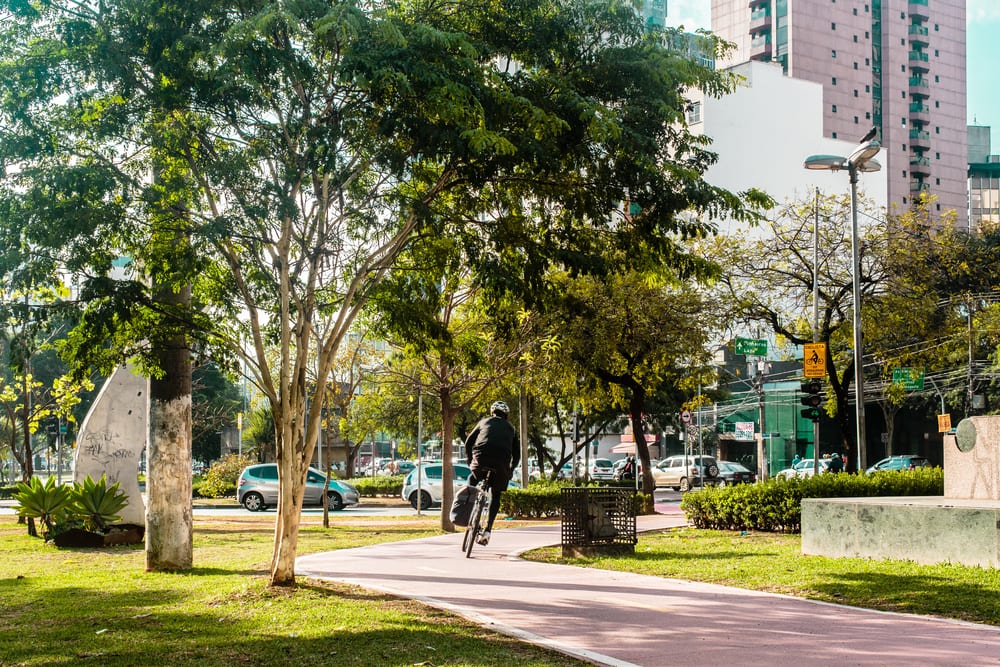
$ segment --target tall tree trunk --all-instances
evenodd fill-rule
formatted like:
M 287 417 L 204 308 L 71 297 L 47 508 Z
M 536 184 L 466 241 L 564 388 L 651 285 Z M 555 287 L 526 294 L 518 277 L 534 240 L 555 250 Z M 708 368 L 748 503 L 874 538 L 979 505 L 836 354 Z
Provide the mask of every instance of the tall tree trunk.
M 643 420 L 645 397 L 645 391 L 639 383 L 630 382 L 631 395 L 629 407 L 629 412 L 637 454 L 640 458 L 642 469 L 642 489 L 645 494 L 652 495 L 655 487 L 651 471 L 649 448 L 646 441 Z
M 190 353 L 186 335 L 178 333 L 167 340 L 158 343 L 154 353 L 163 371 L 162 379 L 153 378 L 150 384 L 146 532 L 146 571 L 173 571 L 191 569 L 193 560 L 192 485 L 191 463 L 192 459 L 192 387 Z M 191 288 L 189 284 L 177 292 L 169 286 L 154 287 L 154 299 L 169 312 L 186 309 L 191 303 Z
M 442 426 L 442 496 L 440 519 L 441 530 L 448 532 L 455 532 L 455 527 L 450 518 L 450 510 L 454 497 L 454 466 L 452 461 L 454 454 L 453 440 L 456 411 L 451 404 L 451 392 L 449 387 L 442 387 L 440 391 Z

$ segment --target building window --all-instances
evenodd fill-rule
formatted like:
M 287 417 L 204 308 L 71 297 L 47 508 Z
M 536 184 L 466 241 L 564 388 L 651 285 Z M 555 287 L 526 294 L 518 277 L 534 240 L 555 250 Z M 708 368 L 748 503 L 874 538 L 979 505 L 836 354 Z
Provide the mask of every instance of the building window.
M 939 83 L 940 80 L 938 75 L 935 75 L 934 79 L 935 81 L 935 83 Z
M 905 65 L 901 65 L 901 72 L 905 73 L 906 71 L 906 67 Z
M 869 31 L 865 31 L 865 38 L 866 40 L 870 38 L 870 35 Z
M 854 116 L 854 124 L 859 124 L 859 118 L 858 116 Z
M 906 127 L 907 123 L 907 120 L 904 116 L 901 120 L 901 123 L 903 127 Z
M 935 57 L 939 57 L 940 54 L 938 49 L 935 49 L 934 52 Z
M 934 29 L 936 32 L 939 31 L 939 26 L 940 25 L 936 24 L 934 25 Z
M 939 105 L 939 101 L 935 101 L 935 108 L 940 108 Z
M 857 89 L 856 88 L 853 92 L 854 97 L 859 97 L 859 93 Z
M 831 52 L 831 56 L 832 58 L 836 58 L 837 57 L 837 53 L 836 50 L 832 50 Z
M 865 88 L 865 92 L 868 93 L 870 93 L 870 85 L 866 84 Z
M 935 129 L 935 134 L 939 134 L 940 132 L 940 128 L 936 126 Z
M 857 35 L 853 35 L 853 40 L 856 44 L 858 41 L 858 37 Z
M 837 139 L 837 132 L 832 132 L 832 137 L 833 139 Z
M 836 77 L 832 77 L 831 81 L 833 86 L 835 86 L 837 85 L 837 81 Z
M 936 160 L 940 160 L 940 153 L 938 152 L 936 153 L 935 154 L 935 158 Z
M 940 186 L 940 178 L 935 178 L 935 184 L 938 186 Z
M 688 124 L 701 123 L 701 102 L 696 102 L 691 104 L 688 110 Z
M 903 178 L 906 178 L 907 176 L 907 171 L 905 170 L 903 170 L 902 173 Z
M 831 30 L 836 30 L 836 23 L 831 23 Z
M 866 120 L 870 120 L 871 118 L 871 112 L 866 112 L 865 115 Z
M 857 8 L 856 7 L 851 11 L 853 11 L 853 15 L 857 16 L 858 14 Z
M 865 64 L 866 66 L 870 66 L 870 59 L 866 57 L 865 60 Z
M 859 69 L 858 64 L 856 61 L 853 63 L 853 67 L 856 71 L 857 70 Z
M 835 105 L 832 105 L 832 113 L 836 113 L 837 111 L 837 105 L 833 104 Z
M 906 45 L 906 41 L 905 38 L 902 38 L 901 41 L 901 46 L 905 46 Z
M 941 206 L 940 204 L 936 204 L 936 209 L 937 211 L 941 211 Z

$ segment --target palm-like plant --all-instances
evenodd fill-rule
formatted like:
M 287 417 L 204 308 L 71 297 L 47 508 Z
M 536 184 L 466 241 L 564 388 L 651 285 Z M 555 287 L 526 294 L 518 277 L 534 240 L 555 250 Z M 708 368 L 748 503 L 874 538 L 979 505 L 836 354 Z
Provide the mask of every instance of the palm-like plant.
M 45 526 L 48 533 L 52 533 L 55 525 L 63 521 L 72 508 L 74 500 L 73 490 L 69 487 L 57 484 L 55 478 L 50 477 L 43 483 L 39 477 L 32 477 L 28 483 L 20 482 L 17 486 L 17 491 L 13 495 L 18 504 L 15 508 L 18 514 L 30 519 L 39 519 Z
M 71 495 L 71 512 L 82 520 L 86 529 L 97 532 L 107 532 L 109 524 L 116 522 L 122 517 L 118 514 L 128 503 L 128 498 L 126 494 L 120 491 L 118 481 L 108 487 L 105 475 L 96 482 L 88 475 L 82 483 L 75 485 Z

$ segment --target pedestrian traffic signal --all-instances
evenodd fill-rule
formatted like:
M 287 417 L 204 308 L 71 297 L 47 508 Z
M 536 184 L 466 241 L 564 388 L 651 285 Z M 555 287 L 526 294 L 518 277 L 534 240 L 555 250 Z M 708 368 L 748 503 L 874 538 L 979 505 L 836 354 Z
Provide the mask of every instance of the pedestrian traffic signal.
M 818 422 L 820 418 L 820 407 L 825 400 L 823 393 L 823 386 L 819 381 L 813 380 L 808 380 L 801 383 L 801 391 L 807 395 L 800 398 L 801 404 L 808 407 L 800 411 L 801 416 L 814 422 Z

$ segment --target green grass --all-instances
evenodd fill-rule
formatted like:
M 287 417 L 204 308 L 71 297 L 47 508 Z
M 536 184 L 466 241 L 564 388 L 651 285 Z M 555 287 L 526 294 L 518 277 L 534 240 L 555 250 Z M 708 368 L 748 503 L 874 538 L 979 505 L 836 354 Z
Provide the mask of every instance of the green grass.
M 0 665 L 154 665 L 158 666 L 307 665 L 566 666 L 584 663 L 483 629 L 459 617 L 412 602 L 350 586 L 300 579 L 296 588 L 276 591 L 266 586 L 274 515 L 195 519 L 194 570 L 180 574 L 144 573 L 144 553 L 139 546 L 96 550 L 56 548 L 28 535 L 14 516 L 0 516 Z M 422 537 L 439 533 L 436 518 L 347 519 L 333 515 L 330 529 L 322 528 L 319 518 L 303 517 L 299 554 Z
M 521 556 L 528 559 L 727 585 L 880 610 L 934 615 L 1000 626 L 1000 570 L 956 565 L 921 565 L 907 561 L 879 561 L 864 559 L 838 559 L 801 555 L 801 535 L 765 533 L 742 535 L 738 532 L 689 529 L 640 534 L 634 556 L 622 557 L 562 558 L 560 548 L 538 550 Z

